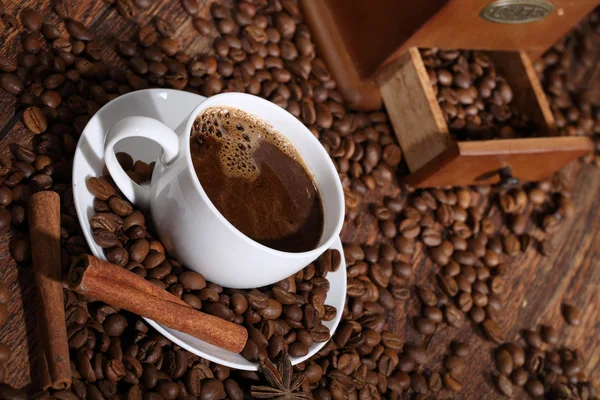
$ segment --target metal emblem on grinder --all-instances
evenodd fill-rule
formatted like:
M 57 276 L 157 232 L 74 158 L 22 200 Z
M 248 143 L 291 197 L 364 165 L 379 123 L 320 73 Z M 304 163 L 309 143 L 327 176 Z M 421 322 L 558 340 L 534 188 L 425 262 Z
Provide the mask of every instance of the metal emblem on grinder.
M 553 11 L 554 7 L 551 3 L 545 0 L 499 0 L 490 4 L 481 10 L 480 17 L 484 19 L 492 22 L 508 24 L 515 24 L 533 22 L 543 19 Z

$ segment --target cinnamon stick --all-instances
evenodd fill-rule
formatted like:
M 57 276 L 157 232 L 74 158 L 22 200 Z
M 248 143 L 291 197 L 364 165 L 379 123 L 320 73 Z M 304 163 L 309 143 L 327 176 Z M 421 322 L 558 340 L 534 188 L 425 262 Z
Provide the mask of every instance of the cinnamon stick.
M 60 197 L 56 192 L 43 191 L 34 194 L 29 199 L 29 216 L 30 238 L 32 245 L 32 260 L 37 292 L 38 331 L 46 362 L 52 388 L 57 390 L 68 389 L 71 384 L 71 374 L 68 343 L 65 320 L 62 278 L 62 272 L 60 238 Z
M 148 295 L 186 307 L 191 308 L 189 304 L 173 295 L 169 292 L 158 287 L 150 282 L 127 270 L 119 266 L 97 258 L 91 255 L 83 254 L 74 262 L 79 268 L 72 268 L 68 278 L 69 282 L 78 282 L 82 280 L 82 276 L 84 272 L 88 279 L 101 279 L 113 282 L 112 283 L 130 287 Z
M 195 310 L 168 292 L 156 287 L 139 276 L 123 268 L 89 255 L 85 255 L 76 260 L 69 271 L 68 282 L 70 288 L 81 294 L 129 311 L 141 316 L 146 317 L 171 328 L 190 335 L 221 348 L 238 353 L 242 351 L 247 341 L 248 333 L 244 327 L 217 317 Z

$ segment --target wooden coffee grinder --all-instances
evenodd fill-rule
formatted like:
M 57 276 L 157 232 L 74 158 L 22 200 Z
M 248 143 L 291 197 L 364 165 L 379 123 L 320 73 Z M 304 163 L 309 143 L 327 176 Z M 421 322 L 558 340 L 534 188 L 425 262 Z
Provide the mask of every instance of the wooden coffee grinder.
M 532 63 L 600 3 L 596 0 L 429 0 L 418 2 L 390 0 L 300 0 L 304 14 L 313 32 L 321 53 L 348 105 L 358 110 L 377 110 L 384 103 L 411 173 L 407 180 L 413 185 L 421 187 L 494 183 L 511 176 L 527 182 L 545 179 L 572 160 L 592 150 L 594 145 L 588 137 L 557 137 L 555 121 L 534 69 Z M 544 137 L 466 142 L 452 140 L 418 49 L 431 47 L 445 49 L 470 49 L 485 50 L 495 62 L 497 69 L 513 88 L 515 106 L 528 116 L 545 133 Z

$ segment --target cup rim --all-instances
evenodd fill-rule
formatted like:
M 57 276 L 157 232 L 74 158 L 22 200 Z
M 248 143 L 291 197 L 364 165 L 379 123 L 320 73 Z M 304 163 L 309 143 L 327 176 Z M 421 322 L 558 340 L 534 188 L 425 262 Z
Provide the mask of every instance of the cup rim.
M 241 239 L 259 249 L 274 255 L 295 258 L 303 258 L 314 255 L 315 258 L 330 247 L 335 239 L 339 236 L 343 225 L 345 208 L 343 190 L 337 171 L 329 155 L 318 140 L 303 123 L 286 110 L 271 102 L 260 97 L 245 93 L 236 93 L 222 93 L 207 98 L 194 108 L 190 115 L 186 124 L 183 148 L 187 166 L 194 176 L 194 188 L 206 202 L 209 208 L 226 227 Z M 271 248 L 256 241 L 244 234 L 222 215 L 208 196 L 202 186 L 197 176 L 195 176 L 195 171 L 191 157 L 190 141 L 192 126 L 197 116 L 206 108 L 215 105 L 227 106 L 227 97 L 242 97 L 249 101 L 260 102 L 262 107 L 269 108 L 274 112 L 287 114 L 309 138 L 319 157 L 325 158 L 327 167 L 332 175 L 336 177 L 334 183 L 339 210 L 338 215 L 328 217 L 336 219 L 335 228 L 329 238 L 319 246 L 311 250 L 300 252 L 287 252 Z M 243 111 L 243 107 L 236 107 Z M 289 140 L 285 134 L 280 132 L 285 137 Z M 295 144 L 290 140 L 293 146 Z M 309 171 L 314 174 L 313 170 Z

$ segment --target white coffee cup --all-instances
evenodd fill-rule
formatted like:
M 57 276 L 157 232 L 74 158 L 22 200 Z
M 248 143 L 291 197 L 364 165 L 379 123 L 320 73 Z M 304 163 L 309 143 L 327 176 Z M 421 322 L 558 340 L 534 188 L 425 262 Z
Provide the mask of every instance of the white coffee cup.
M 301 122 L 285 110 L 270 102 L 255 96 L 241 93 L 226 93 L 210 97 L 197 106 L 185 121 L 180 124 L 176 133 L 159 121 L 148 117 L 128 117 L 116 123 L 107 134 L 105 141 L 105 162 L 113 180 L 126 197 L 137 206 L 150 209 L 155 228 L 168 252 L 187 267 L 204 275 L 207 280 L 229 288 L 254 288 L 274 283 L 297 272 L 317 258 L 330 247 L 341 231 L 344 217 L 344 200 L 342 186 L 333 163 L 321 144 Z M 195 173 L 190 154 L 190 136 L 193 122 L 207 107 L 222 106 L 240 109 L 258 117 L 269 124 L 282 135 L 295 147 L 312 176 L 320 193 L 324 211 L 324 228 L 318 247 L 312 250 L 298 253 L 279 251 L 263 245 L 249 238 L 232 225 L 216 208 L 203 189 Z M 153 140 L 163 148 L 163 154 L 156 163 L 149 188 L 140 186 L 131 180 L 121 167 L 116 158 L 114 147 L 120 140 L 132 137 L 141 137 Z

